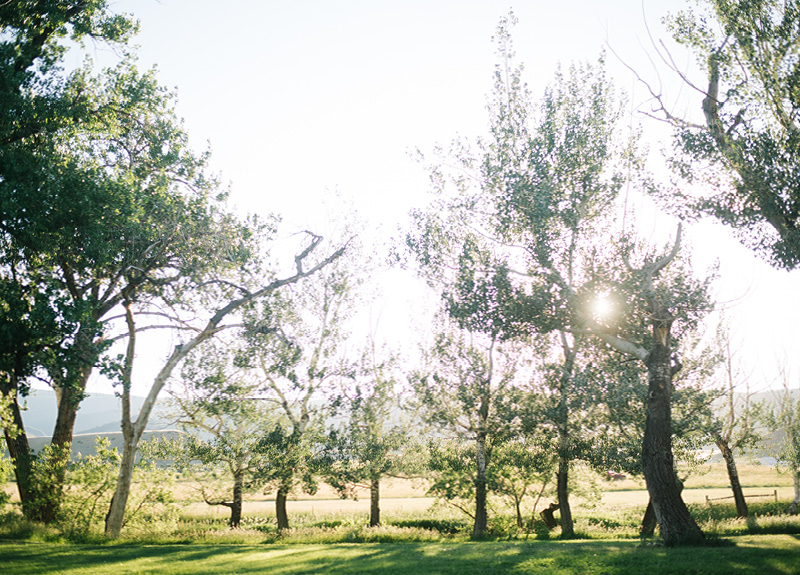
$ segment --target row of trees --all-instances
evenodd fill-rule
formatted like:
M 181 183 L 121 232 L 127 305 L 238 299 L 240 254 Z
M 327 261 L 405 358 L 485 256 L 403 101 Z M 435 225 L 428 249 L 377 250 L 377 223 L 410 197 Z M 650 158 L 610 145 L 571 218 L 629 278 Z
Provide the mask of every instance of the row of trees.
M 377 501 L 380 478 L 403 452 L 397 412 L 392 361 L 372 344 L 357 353 L 345 349 L 343 327 L 352 305 L 358 262 L 346 233 L 326 252 L 322 237 L 307 231 L 287 274 L 268 256 L 278 219 L 241 218 L 229 211 L 218 185 L 206 172 L 207 154 L 195 155 L 173 110 L 174 96 L 158 85 L 152 72 L 138 71 L 127 43 L 137 26 L 131 16 L 110 14 L 105 0 L 0 4 L 0 195 L 2 340 L 0 366 L 4 431 L 26 517 L 47 522 L 57 518 L 75 417 L 91 373 L 99 368 L 117 384 L 122 401 L 123 450 L 116 490 L 106 519 L 106 533 L 115 537 L 122 529 L 136 451 L 156 399 L 180 365 L 184 422 L 207 433 L 192 440 L 185 461 L 216 461 L 225 453 L 234 482 L 232 500 L 207 493 L 206 500 L 231 505 L 235 524 L 247 482 L 276 484 L 279 527 L 288 526 L 285 499 L 298 483 L 313 489 L 313 460 L 328 460 L 331 481 L 343 491 L 367 480 Z M 519 502 L 535 476 L 554 463 L 562 534 L 572 534 L 569 472 L 576 459 L 645 475 L 655 518 L 667 543 L 696 543 L 704 538 L 680 497 L 672 439 L 696 437 L 710 403 L 697 384 L 709 378 L 715 355 L 695 349 L 703 318 L 712 308 L 710 276 L 695 278 L 682 245 L 682 226 L 663 247 L 645 245 L 617 218 L 626 186 L 655 194 L 680 216 L 706 212 L 737 228 L 745 240 L 784 268 L 796 266 L 796 180 L 798 8 L 792 3 L 713 1 L 706 3 L 711 18 L 680 13 L 671 19 L 676 39 L 695 48 L 709 71 L 701 125 L 682 120 L 662 105 L 657 112 L 678 128 L 677 173 L 689 179 L 697 162 L 710 163 L 714 194 L 697 198 L 655 186 L 645 170 L 636 135 L 621 128 L 622 101 L 605 77 L 603 62 L 561 70 L 539 104 L 534 103 L 514 62 L 509 18 L 501 21 L 496 37 L 500 60 L 490 101 L 488 135 L 472 144 L 459 140 L 430 163 L 434 204 L 413 212 L 406 259 L 442 297 L 443 308 L 419 368 L 406 372 L 421 418 L 457 444 L 432 450 L 431 465 L 444 474 L 467 455 L 474 459 L 475 535 L 487 529 L 486 497 L 489 489 L 504 490 Z M 56 389 L 59 408 L 50 450 L 34 455 L 28 446 L 19 403 L 37 377 Z M 141 413 L 131 414 L 130 397 L 138 338 L 156 328 L 169 329 L 176 344 L 154 379 Z M 88 64 L 67 73 L 63 67 L 67 39 L 108 41 L 124 56 L 118 66 L 97 72 Z M 322 443 L 310 427 L 326 402 L 338 407 L 345 423 Z M 734 440 L 730 430 L 713 437 L 724 451 Z M 720 23 L 722 38 L 707 22 Z
M 260 300 L 320 270 L 343 254 L 345 242 L 321 256 L 323 238 L 310 233 L 294 258 L 294 270 L 281 277 L 268 257 L 269 242 L 275 235 L 275 219 L 240 218 L 228 210 L 217 182 L 206 173 L 207 155 L 190 151 L 187 136 L 173 110 L 175 96 L 157 84 L 153 71 L 139 72 L 127 43 L 137 25 L 131 16 L 111 14 L 105 1 L 52 1 L 32 3 L 7 2 L 0 5 L 0 126 L 0 303 L 2 310 L 0 389 L 10 412 L 2 421 L 25 516 L 48 523 L 58 516 L 75 417 L 91 374 L 100 368 L 118 384 L 123 407 L 122 426 L 125 441 L 117 487 L 106 520 L 106 533 L 116 537 L 122 526 L 137 446 L 157 397 L 173 370 L 197 345 L 241 323 L 241 317 Z M 130 411 L 130 390 L 138 335 L 154 328 L 170 329 L 177 344 L 156 376 L 139 416 Z M 50 448 L 37 455 L 30 450 L 20 412 L 20 402 L 36 378 L 45 380 L 57 391 L 58 411 Z M 64 71 L 65 42 L 103 41 L 123 54 L 119 66 L 97 72 L 88 63 L 72 71 Z M 124 353 L 109 355 L 114 341 L 125 341 Z

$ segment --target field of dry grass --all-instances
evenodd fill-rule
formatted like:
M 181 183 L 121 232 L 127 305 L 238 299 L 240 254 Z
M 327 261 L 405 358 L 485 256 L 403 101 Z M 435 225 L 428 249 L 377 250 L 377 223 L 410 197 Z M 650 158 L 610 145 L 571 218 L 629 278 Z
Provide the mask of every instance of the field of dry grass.
M 329 486 L 321 485 L 319 491 L 314 495 L 298 493 L 286 503 L 289 514 L 304 513 L 323 515 L 369 513 L 369 492 L 362 489 L 357 500 L 342 500 Z M 794 497 L 791 479 L 786 473 L 778 473 L 774 467 L 742 462 L 738 467 L 745 494 L 748 498 L 755 495 L 768 497 L 753 497 L 752 501 L 774 501 L 774 492 L 782 501 Z M 423 482 L 394 479 L 383 483 L 381 491 L 381 508 L 383 512 L 421 513 L 427 510 L 435 503 L 435 499 L 426 495 L 427 485 Z M 726 470 L 723 463 L 713 462 L 697 470 L 687 478 L 683 499 L 688 503 L 706 503 L 706 497 L 712 500 L 723 501 L 731 495 Z M 601 506 L 611 509 L 642 508 L 647 505 L 648 497 L 644 480 L 626 478 L 619 481 L 601 481 L 602 495 Z M 248 497 L 244 509 L 245 514 L 272 514 L 274 510 L 274 494 L 267 493 Z M 184 512 L 225 516 L 230 512 L 222 507 L 211 508 L 201 501 L 187 504 Z M 185 486 L 180 489 L 178 498 L 188 502 L 193 498 L 191 490 Z M 575 497 L 574 505 L 579 508 L 583 503 L 580 497 Z
M 346 515 L 369 513 L 369 492 L 363 489 L 356 500 L 342 500 L 333 489 L 323 484 L 314 496 L 298 492 L 286 503 L 289 514 L 308 513 L 327 516 L 339 513 Z M 381 489 L 381 508 L 384 513 L 423 513 L 435 503 L 435 499 L 427 495 L 427 484 L 418 480 L 391 479 L 384 482 Z M 746 496 L 768 496 L 752 498 L 756 501 L 774 500 L 774 492 L 782 500 L 792 499 L 793 493 L 791 478 L 787 474 L 778 472 L 774 467 L 745 462 L 738 466 Z M 726 471 L 723 463 L 715 462 L 702 467 L 688 476 L 684 492 L 684 500 L 688 503 L 706 503 L 706 497 L 712 500 L 722 501 L 731 495 Z M 600 505 L 612 509 L 635 507 L 640 508 L 647 504 L 648 496 L 643 480 L 627 478 L 619 481 L 599 481 L 603 491 Z M 200 501 L 190 485 L 178 482 L 175 488 L 175 498 L 185 505 L 184 512 L 188 514 L 228 516 L 229 510 L 223 507 L 211 507 Z M 274 513 L 274 492 L 247 496 L 244 508 L 245 515 L 268 515 Z M 18 500 L 15 485 L 7 484 L 3 488 L 12 495 L 12 500 Z M 580 497 L 576 497 L 573 504 L 579 508 L 583 503 Z

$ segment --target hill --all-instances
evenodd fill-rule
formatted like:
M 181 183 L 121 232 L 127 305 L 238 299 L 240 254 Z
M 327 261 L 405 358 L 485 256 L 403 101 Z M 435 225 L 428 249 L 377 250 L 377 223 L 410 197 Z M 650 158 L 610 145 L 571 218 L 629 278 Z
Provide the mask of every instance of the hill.
M 113 394 L 91 393 L 85 398 L 78 411 L 74 430 L 75 434 L 84 434 L 114 432 L 120 431 L 121 400 Z M 50 389 L 34 389 L 24 402 L 23 420 L 29 437 L 49 437 L 55 424 L 57 409 L 55 392 Z M 162 430 L 174 425 L 162 405 L 157 404 L 146 430 Z M 132 397 L 132 409 L 136 414 L 145 400 L 141 397 Z

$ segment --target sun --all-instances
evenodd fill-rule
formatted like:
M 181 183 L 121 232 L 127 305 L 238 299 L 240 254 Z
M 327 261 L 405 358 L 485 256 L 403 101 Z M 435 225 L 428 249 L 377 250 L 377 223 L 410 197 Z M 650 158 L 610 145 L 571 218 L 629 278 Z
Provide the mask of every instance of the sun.
M 607 291 L 596 295 L 591 304 L 593 315 L 598 319 L 607 319 L 614 315 L 614 303 Z

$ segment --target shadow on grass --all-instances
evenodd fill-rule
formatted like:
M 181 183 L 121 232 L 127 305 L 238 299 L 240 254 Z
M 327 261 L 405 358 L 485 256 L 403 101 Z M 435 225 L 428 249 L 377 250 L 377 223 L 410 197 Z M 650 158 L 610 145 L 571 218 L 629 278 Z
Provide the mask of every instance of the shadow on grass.
M 206 574 L 210 575 L 236 573 L 246 575 L 266 573 L 277 575 L 344 573 L 357 575 L 371 573 L 406 575 L 417 573 L 435 573 L 445 575 L 547 573 L 553 575 L 572 573 L 611 573 L 620 574 L 697 573 L 727 575 L 742 573 L 795 573 L 800 563 L 800 543 L 792 536 L 746 537 L 744 544 L 735 546 L 678 548 L 643 547 L 636 541 L 490 542 L 303 545 L 248 545 L 169 545 L 147 546 L 121 545 L 92 546 L 24 543 L 0 543 L 0 562 L 4 573 L 19 575 L 57 574 L 62 575 L 122 575 L 128 573 L 149 573 L 163 575 Z

